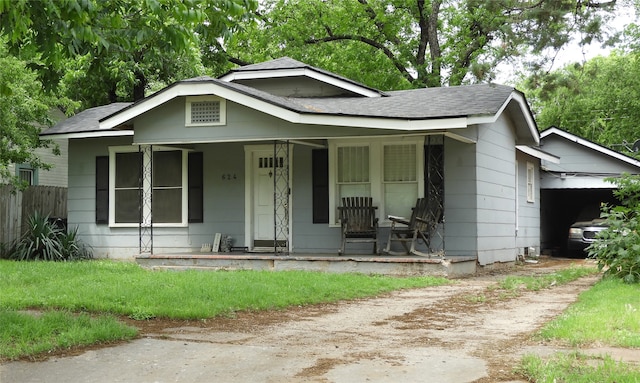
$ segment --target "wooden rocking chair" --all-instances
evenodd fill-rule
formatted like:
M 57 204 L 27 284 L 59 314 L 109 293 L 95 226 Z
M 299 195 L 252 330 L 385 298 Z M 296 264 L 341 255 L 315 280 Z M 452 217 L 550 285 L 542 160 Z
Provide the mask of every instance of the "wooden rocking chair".
M 339 254 L 343 254 L 345 250 L 345 246 L 346 242 L 353 243 L 373 242 L 373 253 L 378 255 L 378 241 L 377 237 L 378 227 L 378 218 L 375 216 L 377 207 L 372 205 L 372 197 L 346 197 L 342 199 L 342 206 L 338 207 L 340 215 L 342 240 Z
M 423 256 L 430 256 L 430 253 L 421 252 L 416 249 L 416 245 L 417 241 L 421 240 L 429 250 L 430 246 L 430 234 L 435 228 L 440 217 L 439 208 L 430 207 L 427 198 L 418 198 L 415 206 L 412 210 L 411 218 L 408 220 L 402 217 L 389 216 L 388 219 L 392 222 L 389 234 L 389 238 L 384 252 L 393 255 L 407 255 L 409 254 Z M 398 252 L 390 250 L 392 242 L 399 242 L 406 252 Z M 410 242 L 410 246 L 406 245 Z

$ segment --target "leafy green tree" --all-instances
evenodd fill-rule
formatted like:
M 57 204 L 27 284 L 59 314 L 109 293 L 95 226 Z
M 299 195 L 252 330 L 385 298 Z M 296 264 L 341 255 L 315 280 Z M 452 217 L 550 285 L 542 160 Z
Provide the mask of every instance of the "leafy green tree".
M 235 35 L 225 47 L 231 62 L 238 64 L 260 61 L 286 55 L 344 75 L 382 89 L 416 88 L 426 86 L 457 85 L 470 82 L 492 80 L 497 64 L 514 57 L 530 54 L 534 55 L 564 46 L 576 31 L 582 31 L 582 42 L 586 43 L 600 37 L 605 18 L 613 8 L 615 1 L 595 1 L 567 0 L 526 2 L 517 0 L 341 0 L 328 1 L 307 0 L 265 0 L 257 23 L 246 25 L 243 32 Z M 538 66 L 549 56 L 538 56 Z
M 613 207 L 607 206 L 603 211 L 602 215 L 608 228 L 598 233 L 598 239 L 587 248 L 589 256 L 597 259 L 599 270 L 605 270 L 605 275 L 609 275 L 623 279 L 626 283 L 640 283 L 640 176 L 626 174 L 621 177 L 608 179 L 618 187 L 614 191 L 614 195 L 621 201 L 621 205 Z
M 640 138 L 637 121 L 640 120 L 640 51 L 625 53 L 619 50 L 606 57 L 601 56 L 591 59 L 583 64 L 575 63 L 553 72 L 543 78 L 531 77 L 523 85 L 523 89 L 532 105 L 539 127 L 543 129 L 553 125 L 585 138 L 620 151 L 629 151 L 633 143 Z
M 42 127 L 46 126 L 50 123 L 49 114 L 50 106 L 56 101 L 42 91 L 42 86 L 35 72 L 27 68 L 26 63 L 8 54 L 1 38 L 0 41 L 0 179 L 20 185 L 18 178 L 9 172 L 9 165 L 14 164 L 28 163 L 35 168 L 50 168 L 47 164 L 42 163 L 35 153 L 35 149 L 47 147 L 50 142 L 41 140 L 39 136 Z
M 65 74 L 68 59 L 75 59 L 71 64 L 74 73 L 68 75 L 65 89 L 70 92 L 80 89 L 79 98 L 83 100 L 85 107 L 97 105 L 108 101 L 141 99 L 152 83 L 158 81 L 165 83 L 175 81 L 178 75 L 189 75 L 201 71 L 199 46 L 204 43 L 228 36 L 238 20 L 257 7 L 256 0 L 77 0 L 24 0 L 15 2 L 0 1 L 0 33 L 7 35 L 14 53 L 28 52 L 42 63 L 39 68 L 46 85 L 53 88 Z

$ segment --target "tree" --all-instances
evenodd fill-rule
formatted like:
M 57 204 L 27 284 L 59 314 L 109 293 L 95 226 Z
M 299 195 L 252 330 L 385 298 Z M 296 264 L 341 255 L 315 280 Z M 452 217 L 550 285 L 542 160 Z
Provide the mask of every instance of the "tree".
M 123 0 L 100 1 L 96 0 L 28 0 L 13 3 L 0 1 L 0 32 L 8 36 L 14 53 L 21 51 L 32 52 L 33 57 L 41 59 L 40 72 L 47 86 L 54 87 L 66 72 L 65 64 L 69 63 L 68 59 L 76 59 L 72 64 L 75 72 L 67 77 L 68 85 L 64 88 L 70 91 L 78 89 L 86 107 L 119 100 L 133 101 L 143 98 L 150 84 L 155 81 L 170 82 L 177 80 L 176 75 L 193 74 L 204 69 L 199 64 L 199 48 L 202 41 L 210 41 L 227 36 L 233 29 L 238 19 L 257 6 L 257 0 L 147 0 L 143 1 Z
M 549 48 L 558 49 L 567 43 L 575 31 L 583 31 L 582 43 L 601 37 L 603 23 L 616 1 L 560 0 L 554 1 L 488 0 L 340 0 L 329 1 L 307 0 L 265 0 L 258 24 L 246 26 L 246 31 L 236 35 L 226 47 L 230 60 L 235 63 L 246 63 L 287 55 L 329 70 L 339 69 L 339 73 L 379 88 L 417 88 L 426 86 L 457 85 L 470 82 L 492 80 L 497 64 L 514 57 L 528 54 L 537 55 Z M 537 65 L 550 58 L 538 56 Z
M 36 73 L 28 68 L 26 63 L 8 54 L 4 44 L 0 38 L 0 179 L 8 180 L 16 185 L 21 186 L 18 177 L 9 172 L 9 165 L 14 164 L 28 163 L 35 168 L 50 168 L 41 162 L 34 152 L 35 149 L 47 147 L 50 143 L 39 139 L 39 134 L 43 126 L 47 126 L 50 122 L 48 115 L 53 100 L 42 91 L 42 85 L 38 79 Z
M 532 105 L 539 127 L 543 129 L 553 125 L 585 138 L 620 151 L 629 151 L 633 143 L 640 138 L 638 123 L 640 119 L 640 52 L 625 53 L 621 51 L 614 51 L 610 56 L 593 58 L 583 64 L 575 63 L 550 73 L 544 77 L 531 77 L 523 83 L 522 88 Z

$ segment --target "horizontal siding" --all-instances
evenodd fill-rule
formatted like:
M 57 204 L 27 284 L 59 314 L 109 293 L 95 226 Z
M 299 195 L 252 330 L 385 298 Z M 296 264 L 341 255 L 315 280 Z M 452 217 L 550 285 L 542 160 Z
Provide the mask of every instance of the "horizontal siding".
M 640 172 L 640 169 L 630 164 L 628 164 L 614 158 L 555 135 L 551 135 L 544 138 L 542 142 L 542 149 L 547 152 L 551 153 L 560 157 L 560 164 L 545 162 L 545 166 L 553 171 L 567 172 L 606 173 L 610 173 L 619 174 L 625 172 L 636 174 Z
M 534 247 L 536 253 L 540 253 L 541 231 L 540 227 L 541 223 L 541 207 L 539 187 L 541 181 L 539 167 L 539 159 L 530 156 L 519 152 L 517 157 L 518 161 L 518 229 L 516 243 L 519 254 L 524 254 L 524 248 Z M 536 184 L 535 191 L 534 202 L 527 202 L 527 162 L 534 163 L 534 181 Z
M 476 208 L 477 204 L 476 193 L 477 183 L 475 145 L 463 143 L 445 137 L 445 211 L 445 225 L 444 229 L 445 239 L 445 250 L 448 255 L 477 255 L 477 223 Z
M 516 172 L 515 133 L 510 122 L 505 117 L 501 117 L 494 124 L 478 126 L 481 138 L 476 145 L 479 165 L 477 170 L 478 188 L 477 198 L 478 244 L 478 259 L 480 264 L 485 264 L 514 261 L 517 253 L 515 237 L 516 231 Z

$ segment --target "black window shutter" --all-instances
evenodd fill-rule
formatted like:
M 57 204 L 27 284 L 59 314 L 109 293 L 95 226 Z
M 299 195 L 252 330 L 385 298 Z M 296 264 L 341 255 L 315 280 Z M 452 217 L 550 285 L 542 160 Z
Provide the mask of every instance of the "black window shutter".
M 190 152 L 188 156 L 188 221 L 191 223 L 199 223 L 203 222 L 203 152 Z
M 98 156 L 96 159 L 96 172 L 95 176 L 96 188 L 96 197 L 95 220 L 96 224 L 104 224 L 108 223 L 109 213 L 109 156 Z
M 312 188 L 313 210 L 313 223 L 329 223 L 329 178 L 328 173 L 329 169 L 328 164 L 328 149 L 314 149 L 312 152 Z

